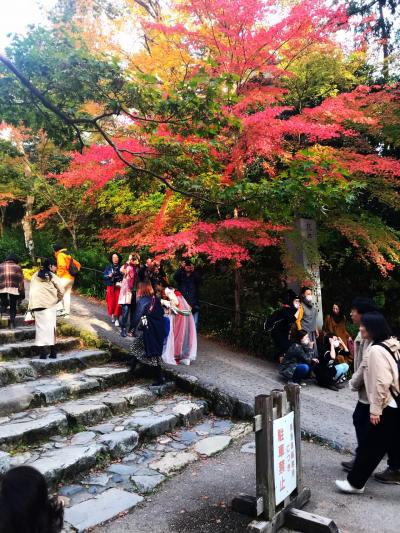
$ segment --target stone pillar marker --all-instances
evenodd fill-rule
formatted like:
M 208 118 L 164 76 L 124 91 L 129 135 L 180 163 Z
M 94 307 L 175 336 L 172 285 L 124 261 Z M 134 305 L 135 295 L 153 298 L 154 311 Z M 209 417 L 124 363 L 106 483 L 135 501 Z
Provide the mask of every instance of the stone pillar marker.
M 316 220 L 305 218 L 298 218 L 295 222 L 294 227 L 294 231 L 286 237 L 286 245 L 288 252 L 298 269 L 306 272 L 308 277 L 312 283 L 312 288 L 314 295 L 314 304 L 318 311 L 317 322 L 318 327 L 322 330 L 323 322 L 322 299 L 317 238 Z M 288 287 L 296 292 L 299 292 L 300 287 L 298 282 L 288 282 Z

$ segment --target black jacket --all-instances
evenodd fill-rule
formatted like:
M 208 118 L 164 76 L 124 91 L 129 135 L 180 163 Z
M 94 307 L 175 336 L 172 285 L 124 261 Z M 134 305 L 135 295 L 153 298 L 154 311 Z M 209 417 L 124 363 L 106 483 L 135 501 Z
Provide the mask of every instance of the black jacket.
M 201 283 L 201 276 L 196 270 L 188 274 L 182 267 L 176 271 L 174 275 L 174 279 L 178 286 L 178 289 L 189 304 L 192 308 L 193 313 L 199 310 L 199 287 Z

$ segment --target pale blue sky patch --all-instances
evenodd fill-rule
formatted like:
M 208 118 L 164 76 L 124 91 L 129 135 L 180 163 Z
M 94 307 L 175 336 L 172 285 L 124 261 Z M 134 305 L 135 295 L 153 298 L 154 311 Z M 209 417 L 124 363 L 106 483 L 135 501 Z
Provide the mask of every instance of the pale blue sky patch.
M 5 46 L 9 43 L 9 39 L 6 34 L 13 33 L 25 33 L 26 29 L 29 24 L 46 24 L 46 10 L 54 5 L 55 0 L 0 0 L 0 50 L 3 50 Z

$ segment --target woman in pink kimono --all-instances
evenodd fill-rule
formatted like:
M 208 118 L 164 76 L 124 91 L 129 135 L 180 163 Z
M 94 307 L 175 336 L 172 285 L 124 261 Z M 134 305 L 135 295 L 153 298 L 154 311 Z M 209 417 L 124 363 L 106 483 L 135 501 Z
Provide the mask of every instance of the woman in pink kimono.
M 162 301 L 163 306 L 168 310 L 170 322 L 170 332 L 164 346 L 163 355 L 163 359 L 165 363 L 176 365 L 179 364 L 190 365 L 190 362 L 195 360 L 197 355 L 197 334 L 194 319 L 192 313 L 191 308 L 179 291 L 168 286 L 164 291 L 165 297 Z

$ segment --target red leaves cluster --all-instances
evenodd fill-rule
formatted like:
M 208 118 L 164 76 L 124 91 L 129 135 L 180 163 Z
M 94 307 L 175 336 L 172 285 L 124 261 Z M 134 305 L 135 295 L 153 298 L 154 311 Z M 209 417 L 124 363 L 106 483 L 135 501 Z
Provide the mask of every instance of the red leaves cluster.
M 68 170 L 60 174 L 51 176 L 56 178 L 66 187 L 77 187 L 88 183 L 92 183 L 91 190 L 102 188 L 111 180 L 118 176 L 124 175 L 128 167 L 118 156 L 112 146 L 95 144 L 85 149 L 83 153 L 77 152 L 71 152 L 71 161 Z M 138 155 L 149 155 L 153 152 L 133 137 L 128 139 L 114 139 L 115 144 L 125 160 L 131 163 L 135 163 L 138 159 Z

